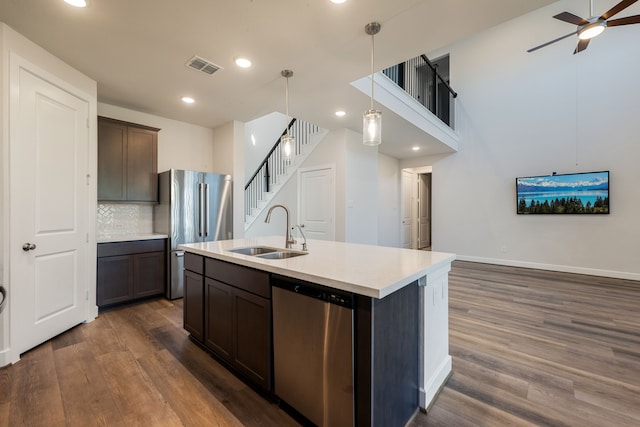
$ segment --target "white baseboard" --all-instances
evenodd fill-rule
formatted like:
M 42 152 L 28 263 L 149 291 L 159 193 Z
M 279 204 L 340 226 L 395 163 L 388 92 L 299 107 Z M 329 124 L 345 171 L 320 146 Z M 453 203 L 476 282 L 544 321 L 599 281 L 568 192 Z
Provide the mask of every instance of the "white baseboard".
M 499 265 L 528 268 L 552 271 L 580 274 L 603 277 L 640 281 L 640 274 L 636 273 L 608 270 L 569 266 L 538 263 L 524 261 L 499 259 L 460 255 L 457 253 L 456 258 L 457 260 Z
M 452 357 L 448 354 L 436 371 L 427 382 L 424 386 L 424 388 L 420 388 L 419 393 L 419 407 L 426 412 L 431 407 L 440 391 L 444 386 L 452 371 Z

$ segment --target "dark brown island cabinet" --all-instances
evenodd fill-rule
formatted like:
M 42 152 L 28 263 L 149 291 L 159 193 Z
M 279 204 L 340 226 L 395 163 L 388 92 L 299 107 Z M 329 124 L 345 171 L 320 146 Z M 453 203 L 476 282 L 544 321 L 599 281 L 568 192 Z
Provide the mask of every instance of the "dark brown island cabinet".
M 104 117 L 98 117 L 98 201 L 134 202 L 157 202 L 158 198 L 157 189 L 157 140 L 159 129 Z
M 97 304 L 100 309 L 111 305 L 164 294 L 166 289 L 166 253 L 167 239 L 146 240 L 106 243 L 99 243 L 97 250 Z
M 185 251 L 184 328 L 191 334 L 191 338 L 241 376 L 257 386 L 278 401 L 278 375 L 274 373 L 274 320 L 272 309 L 277 287 L 283 280 L 291 283 L 331 292 L 330 288 L 285 277 Z M 345 382 L 353 385 L 343 394 L 352 396 L 352 402 L 341 402 L 342 406 L 351 405 L 353 413 L 351 422 L 338 422 L 334 426 L 388 426 L 405 425 L 419 407 L 418 381 L 419 375 L 419 294 L 417 281 L 382 299 L 353 294 L 352 355 L 352 380 Z M 314 369 L 314 365 L 302 355 L 291 353 L 290 358 L 296 362 L 289 369 Z M 296 342 L 288 342 L 290 352 L 300 347 Z M 335 382 L 336 374 L 328 372 L 327 379 Z M 324 359 L 334 357 L 328 353 L 317 356 Z M 293 402 L 287 402 L 290 406 L 304 414 Z M 346 371 L 341 366 L 338 375 Z M 300 311 L 299 306 L 290 309 Z
M 191 337 L 223 361 L 236 372 L 265 391 L 272 391 L 271 306 L 271 291 L 268 273 L 186 252 L 184 263 L 184 328 L 191 333 Z

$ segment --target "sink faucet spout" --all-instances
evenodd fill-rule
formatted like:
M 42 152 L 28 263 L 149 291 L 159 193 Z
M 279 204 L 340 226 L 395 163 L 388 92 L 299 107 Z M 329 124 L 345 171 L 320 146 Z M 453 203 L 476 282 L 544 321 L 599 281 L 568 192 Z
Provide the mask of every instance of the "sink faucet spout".
M 292 248 L 292 244 L 297 243 L 292 238 L 290 232 L 289 210 L 285 206 L 280 204 L 276 204 L 271 207 L 268 211 L 264 222 L 269 224 L 272 212 L 275 208 L 279 207 L 285 210 L 286 216 L 286 223 L 285 242 L 285 246 L 288 250 Z

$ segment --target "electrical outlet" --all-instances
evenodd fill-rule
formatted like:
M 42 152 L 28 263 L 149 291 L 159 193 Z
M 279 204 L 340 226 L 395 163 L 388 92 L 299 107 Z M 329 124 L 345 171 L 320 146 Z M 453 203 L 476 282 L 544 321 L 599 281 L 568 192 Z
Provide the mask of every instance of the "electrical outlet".
M 506 245 L 502 245 L 500 248 L 500 252 L 503 253 L 507 253 L 507 247 Z

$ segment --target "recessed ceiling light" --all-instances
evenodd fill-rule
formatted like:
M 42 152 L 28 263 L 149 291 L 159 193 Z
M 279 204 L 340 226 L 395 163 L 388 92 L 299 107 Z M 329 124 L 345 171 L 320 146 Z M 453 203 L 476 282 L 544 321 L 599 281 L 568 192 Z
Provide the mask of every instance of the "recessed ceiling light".
M 345 116 L 346 114 L 346 112 L 341 110 L 340 111 L 336 111 L 335 114 L 336 116 L 341 117 Z
M 67 3 L 75 7 L 86 7 L 86 1 L 84 0 L 63 0 Z
M 419 151 L 420 149 L 420 147 L 419 146 L 416 146 L 412 147 L 412 150 L 415 151 Z
M 190 104 L 192 104 L 196 101 L 193 98 L 185 96 L 180 99 L 185 103 Z
M 332 3 L 337 4 L 341 4 L 346 2 L 348 0 L 330 0 Z
M 233 59 L 236 65 L 242 68 L 247 68 L 251 67 L 252 64 L 250 60 L 246 58 L 242 57 L 237 57 Z

